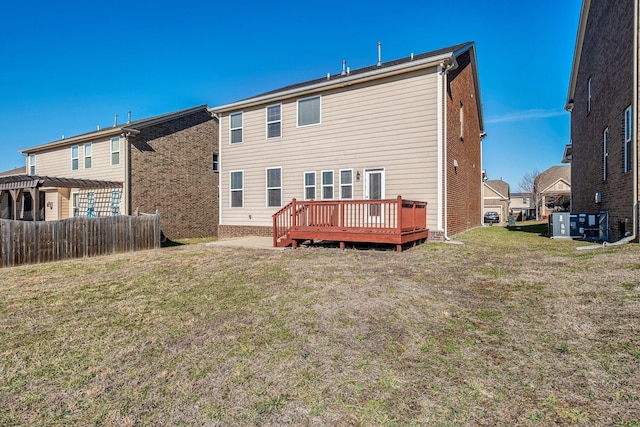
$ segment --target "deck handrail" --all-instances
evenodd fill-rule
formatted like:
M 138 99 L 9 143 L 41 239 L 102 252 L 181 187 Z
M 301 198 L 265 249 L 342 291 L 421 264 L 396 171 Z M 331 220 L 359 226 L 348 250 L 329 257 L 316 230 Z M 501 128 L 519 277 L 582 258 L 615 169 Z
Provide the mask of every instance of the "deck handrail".
M 282 246 L 290 243 L 288 237 L 292 231 L 307 230 L 337 231 L 341 230 L 371 232 L 394 232 L 400 234 L 426 228 L 426 214 L 427 202 L 406 200 L 400 196 L 395 199 L 299 201 L 294 199 L 273 215 L 273 232 L 274 246 Z

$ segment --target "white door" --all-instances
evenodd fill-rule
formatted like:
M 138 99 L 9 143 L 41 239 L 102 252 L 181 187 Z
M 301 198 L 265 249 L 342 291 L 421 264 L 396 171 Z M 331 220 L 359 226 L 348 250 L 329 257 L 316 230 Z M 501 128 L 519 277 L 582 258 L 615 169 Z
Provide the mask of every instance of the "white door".
M 385 184 L 384 169 L 372 169 L 366 170 L 365 168 L 364 175 L 364 196 L 365 200 L 379 200 L 385 198 Z M 382 222 L 383 218 L 383 212 L 381 204 L 370 204 L 368 207 L 368 215 L 370 221 L 378 223 Z

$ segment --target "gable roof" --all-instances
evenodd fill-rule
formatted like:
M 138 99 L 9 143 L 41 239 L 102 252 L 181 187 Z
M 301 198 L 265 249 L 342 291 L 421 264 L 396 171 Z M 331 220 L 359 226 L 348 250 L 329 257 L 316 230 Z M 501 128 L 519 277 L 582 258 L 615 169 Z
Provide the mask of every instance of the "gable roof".
M 484 184 L 504 199 L 509 199 L 510 194 L 509 189 L 509 184 L 502 180 L 488 180 L 484 182 Z
M 536 177 L 535 184 L 539 192 L 543 192 L 547 189 L 552 186 L 556 183 L 561 180 L 566 182 L 570 187 L 571 183 L 571 165 L 563 165 L 561 166 L 553 166 L 543 172 Z
M 586 27 L 591 1 L 592 0 L 583 0 L 574 51 L 574 55 L 568 91 L 565 107 L 566 110 L 570 111 L 573 105 L 578 71 L 580 63 L 582 50 Z
M 14 169 L 2 172 L 0 172 L 0 177 L 9 176 L 22 175 L 26 173 L 26 166 L 22 166 Z
M 115 136 L 125 133 L 137 134 L 143 129 L 150 126 L 166 122 L 192 114 L 201 111 L 209 112 L 208 106 L 205 104 L 199 106 L 138 120 L 121 125 L 94 131 L 55 141 L 22 150 L 19 153 L 26 154 L 35 153 L 49 149 L 71 145 L 106 137 Z
M 398 59 L 349 71 L 348 73 L 338 73 L 300 83 L 290 85 L 227 104 L 211 108 L 210 110 L 217 114 L 273 102 L 277 100 L 314 94 L 331 89 L 343 87 L 363 82 L 406 72 L 413 70 L 437 66 L 442 63 L 457 66 L 456 57 L 468 51 L 470 52 L 473 71 L 474 84 L 477 92 L 476 99 L 480 126 L 480 130 L 484 132 L 484 122 L 481 102 L 479 82 L 475 52 L 475 42 L 466 42 L 460 44 L 424 53 Z

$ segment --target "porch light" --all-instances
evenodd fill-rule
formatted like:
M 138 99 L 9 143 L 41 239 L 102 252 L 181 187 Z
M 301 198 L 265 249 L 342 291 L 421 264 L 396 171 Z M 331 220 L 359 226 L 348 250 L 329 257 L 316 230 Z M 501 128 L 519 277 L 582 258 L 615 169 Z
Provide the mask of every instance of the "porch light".
M 356 180 L 359 181 L 360 181 L 360 171 L 357 171 L 356 174 Z

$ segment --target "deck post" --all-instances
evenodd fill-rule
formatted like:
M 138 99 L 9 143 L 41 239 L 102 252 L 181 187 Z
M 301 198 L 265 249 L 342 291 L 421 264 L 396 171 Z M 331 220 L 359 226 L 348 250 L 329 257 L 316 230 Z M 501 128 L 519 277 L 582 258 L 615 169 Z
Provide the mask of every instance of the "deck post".
M 402 203 L 402 199 L 401 195 L 397 195 L 397 209 L 396 213 L 397 219 L 397 230 L 400 235 L 402 232 Z M 399 252 L 402 249 L 400 248 Z
M 297 226 L 297 209 L 296 200 L 294 197 L 292 200 L 292 210 L 291 229 L 292 229 Z
M 340 241 L 340 250 L 343 251 L 345 250 L 345 243 L 344 241 Z

